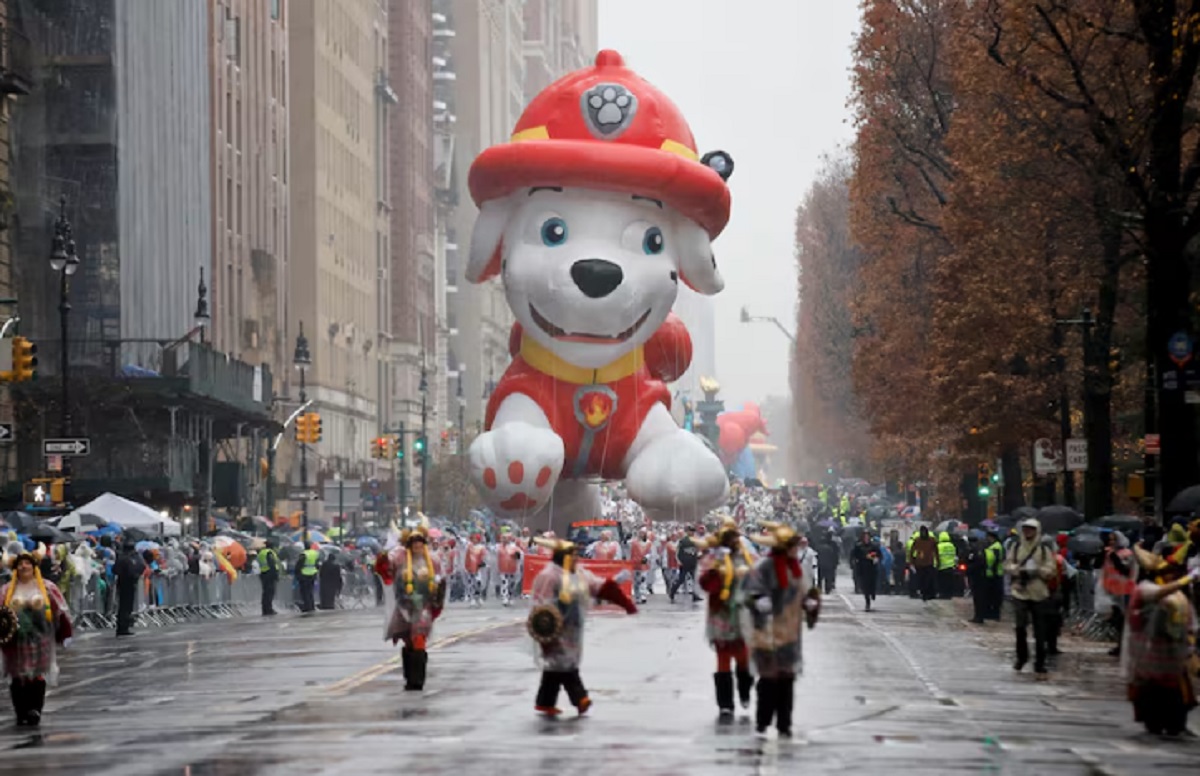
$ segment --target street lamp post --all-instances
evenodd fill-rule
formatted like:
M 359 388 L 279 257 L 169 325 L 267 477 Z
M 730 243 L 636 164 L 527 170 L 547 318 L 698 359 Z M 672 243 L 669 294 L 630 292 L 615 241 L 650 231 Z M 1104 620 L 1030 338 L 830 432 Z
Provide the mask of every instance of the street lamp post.
M 463 369 L 461 365 L 458 372 L 457 383 L 458 417 L 458 455 L 463 455 L 465 447 L 465 399 L 463 389 Z
M 746 307 L 742 307 L 740 313 L 740 323 L 763 322 L 768 322 L 773 323 L 794 345 L 796 340 L 795 336 L 774 316 L 752 316 Z
M 421 431 L 422 447 L 420 451 L 421 483 L 421 495 L 420 510 L 423 514 L 426 510 L 428 461 L 427 416 L 427 399 L 428 389 L 427 372 L 424 363 L 422 363 L 419 390 L 421 394 Z
M 60 301 L 59 305 L 61 336 L 60 344 L 61 348 L 61 399 L 60 432 L 62 437 L 66 438 L 70 436 L 71 420 L 69 397 L 68 319 L 71 308 L 69 302 L 69 277 L 77 271 L 80 262 L 77 253 L 71 224 L 66 215 L 67 198 L 64 194 L 60 199 L 60 212 L 54 224 L 54 233 L 50 258 L 50 265 L 52 270 L 60 273 Z
M 207 292 L 207 288 L 204 281 L 204 269 L 201 265 L 198 289 L 198 293 L 196 307 L 194 314 L 195 325 L 199 330 L 200 343 L 205 343 L 205 330 L 210 321 L 210 316 L 208 311 Z
M 306 370 L 312 365 L 312 361 L 307 339 L 303 331 L 303 323 L 300 321 L 293 361 L 295 366 L 299 372 L 299 397 L 302 407 L 307 400 L 305 389 L 305 378 Z M 309 546 L 308 500 L 306 491 L 302 500 L 302 533 L 303 545 L 306 550 Z M 307 488 L 307 444 L 301 441 L 301 474 L 302 488 Z

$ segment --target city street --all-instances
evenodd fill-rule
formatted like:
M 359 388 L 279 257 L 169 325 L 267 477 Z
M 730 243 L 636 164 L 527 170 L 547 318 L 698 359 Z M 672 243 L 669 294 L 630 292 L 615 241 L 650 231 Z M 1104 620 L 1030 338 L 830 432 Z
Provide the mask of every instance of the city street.
M 228 621 L 141 633 L 127 642 L 96 633 L 77 642 L 64 660 L 61 687 L 51 695 L 40 735 L 7 726 L 0 739 L 9 752 L 2 769 L 44 774 L 289 774 L 490 772 L 500 766 L 525 775 L 584 769 L 598 773 L 678 773 L 871 772 L 1056 773 L 1193 773 L 1200 745 L 1151 739 L 1132 723 L 1104 645 L 1068 641 L 1062 672 L 1044 683 L 1012 672 L 1005 652 L 1008 628 L 972 629 L 951 615 L 949 604 L 884 597 L 869 615 L 836 594 L 808 640 L 806 673 L 797 690 L 796 741 L 756 740 L 749 722 L 719 728 L 712 698 L 712 656 L 702 638 L 701 614 L 687 603 L 671 608 L 660 594 L 636 617 L 604 612 L 590 622 L 583 676 L 596 705 L 587 717 L 544 721 L 533 714 L 532 699 L 537 679 L 520 609 L 453 607 L 439 624 L 425 694 L 404 693 L 394 651 L 380 642 L 380 610 Z M 1081 661 L 1110 667 L 1082 679 Z

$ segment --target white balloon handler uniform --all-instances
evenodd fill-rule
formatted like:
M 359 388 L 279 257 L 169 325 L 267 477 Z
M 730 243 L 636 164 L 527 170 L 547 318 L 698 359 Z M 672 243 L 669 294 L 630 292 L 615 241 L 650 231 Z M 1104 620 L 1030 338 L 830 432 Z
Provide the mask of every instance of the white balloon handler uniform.
M 521 588 L 521 579 L 519 573 L 523 556 L 521 548 L 514 542 L 511 534 L 503 533 L 496 554 L 496 563 L 500 578 L 500 593 L 502 604 L 506 607 L 511 606 L 511 598 L 514 593 L 520 594 Z
M 809 628 L 814 628 L 820 607 L 820 596 L 810 572 L 797 559 L 800 537 L 791 527 L 775 523 L 762 523 L 769 533 L 751 537 L 754 543 L 770 550 L 755 565 L 742 584 L 752 622 L 749 644 L 752 659 L 759 678 L 756 717 L 757 733 L 765 734 L 773 719 L 781 737 L 791 737 L 794 684 L 797 675 L 802 672 L 802 635 L 806 621 Z
M 463 560 L 463 567 L 466 574 L 467 592 L 466 597 L 468 602 L 474 606 L 481 606 L 487 595 L 487 548 L 480 534 L 474 534 L 467 545 Z
M 515 321 L 509 344 L 514 358 L 489 398 L 484 430 L 470 446 L 471 479 L 494 514 L 521 520 L 549 507 L 549 526 L 564 533 L 569 521 L 600 516 L 599 479 L 625 482 L 629 495 L 657 519 L 697 520 L 724 501 L 729 486 L 723 464 L 698 436 L 679 427 L 669 412 L 671 394 L 664 384 L 680 378 L 690 363 L 693 346 L 681 320 L 671 314 L 681 283 L 710 296 L 724 287 L 711 246 L 729 219 L 731 159 L 721 151 L 699 156 L 690 127 L 667 96 L 629 69 L 615 51 L 601 51 L 592 66 L 564 76 L 535 96 L 519 119 L 509 142 L 487 148 L 474 160 L 468 175 L 469 190 L 480 211 L 473 230 L 465 277 L 475 284 L 499 277 Z
M 419 527 L 401 534 L 400 545 L 380 555 L 376 562 L 376 570 L 388 586 L 394 602 L 386 625 L 384 638 L 394 644 L 403 640 L 402 663 L 406 690 L 420 691 L 424 688 L 428 658 L 427 643 L 435 622 L 444 608 L 446 589 L 440 574 L 439 565 L 428 546 L 428 523 L 423 519 Z
M 535 642 L 542 674 L 535 704 L 536 711 L 549 717 L 557 716 L 562 712 L 556 705 L 560 689 L 564 689 L 581 716 L 592 706 L 579 673 L 582 653 L 585 618 L 592 598 L 613 603 L 624 608 L 627 613 L 635 614 L 638 608 L 622 591 L 616 578 L 602 579 L 581 568 L 576 568 L 577 548 L 574 543 L 553 539 L 535 538 L 536 543 L 553 551 L 552 560 L 535 578 L 532 588 L 533 604 L 528 621 L 528 629 Z

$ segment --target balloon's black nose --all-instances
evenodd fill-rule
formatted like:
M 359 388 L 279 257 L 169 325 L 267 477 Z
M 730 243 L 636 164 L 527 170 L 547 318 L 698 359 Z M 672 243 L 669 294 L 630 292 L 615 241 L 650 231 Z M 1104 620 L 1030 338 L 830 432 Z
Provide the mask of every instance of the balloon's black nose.
M 623 271 L 619 265 L 602 259 L 585 259 L 575 262 L 572 266 L 570 272 L 572 278 L 575 283 L 586 296 L 593 299 L 605 297 L 617 288 L 623 280 Z

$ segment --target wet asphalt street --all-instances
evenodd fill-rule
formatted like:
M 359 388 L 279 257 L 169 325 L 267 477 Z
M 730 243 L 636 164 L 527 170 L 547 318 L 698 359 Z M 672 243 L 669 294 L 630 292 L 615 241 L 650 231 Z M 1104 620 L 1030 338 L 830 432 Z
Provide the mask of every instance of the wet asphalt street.
M 717 726 L 712 686 L 713 656 L 704 642 L 701 609 L 655 597 L 636 618 L 604 611 L 590 620 L 582 675 L 596 704 L 586 718 L 543 721 L 531 709 L 538 676 L 524 629 L 524 606 L 504 610 L 492 601 L 479 610 L 454 604 L 438 625 L 424 694 L 404 693 L 393 649 L 382 642 L 382 610 L 256 617 L 147 631 L 120 643 L 106 633 L 84 637 L 63 657 L 61 686 L 50 694 L 41 734 L 33 735 L 6 722 L 0 730 L 0 771 L 39 774 L 241 776 L 264 774 L 625 774 L 791 773 L 1194 774 L 1200 770 L 1200 743 L 1168 743 L 1139 732 L 1124 701 L 1106 645 L 1066 640 L 1060 670 L 1044 683 L 1012 672 L 1008 625 L 968 626 L 950 603 L 880 597 L 876 612 L 859 612 L 859 601 L 834 594 L 816 629 L 806 634 L 806 672 L 796 691 L 796 740 L 756 740 L 749 722 Z

